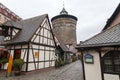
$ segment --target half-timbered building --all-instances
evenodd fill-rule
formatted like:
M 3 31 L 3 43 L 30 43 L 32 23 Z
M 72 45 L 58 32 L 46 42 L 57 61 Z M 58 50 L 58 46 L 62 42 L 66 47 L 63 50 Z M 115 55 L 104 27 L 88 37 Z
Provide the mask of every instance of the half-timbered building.
M 23 65 L 22 71 L 28 71 L 37 70 L 45 68 L 52 67 L 55 65 L 55 40 L 52 31 L 52 25 L 51 27 L 50 22 L 47 14 L 46 14 L 32 18 L 24 20 L 18 22 L 8 21 L 1 25 L 0 26 L 2 29 L 1 35 L 3 35 L 2 39 L 0 44 L 4 46 L 8 51 L 8 52 L 12 54 L 13 58 L 13 59 L 20 58 L 24 60 L 25 62 L 24 67 Z

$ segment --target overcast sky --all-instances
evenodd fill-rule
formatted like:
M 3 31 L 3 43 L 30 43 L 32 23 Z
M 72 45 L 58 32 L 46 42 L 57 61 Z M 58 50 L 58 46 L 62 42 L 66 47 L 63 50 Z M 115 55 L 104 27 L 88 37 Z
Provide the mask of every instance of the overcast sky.
M 63 7 L 63 1 L 65 5 L 65 9 L 69 12 L 67 13 L 76 16 L 78 18 L 77 25 L 77 40 L 79 44 L 79 41 L 83 41 L 87 39 L 88 39 L 94 35 L 98 33 L 102 30 L 105 25 L 107 20 L 112 14 L 118 5 L 120 1 L 120 0 L 0 0 L 0 2 L 10 9 L 11 10 L 22 18 L 24 19 L 33 17 L 44 14 L 48 14 L 50 19 L 55 16 L 59 14 Z

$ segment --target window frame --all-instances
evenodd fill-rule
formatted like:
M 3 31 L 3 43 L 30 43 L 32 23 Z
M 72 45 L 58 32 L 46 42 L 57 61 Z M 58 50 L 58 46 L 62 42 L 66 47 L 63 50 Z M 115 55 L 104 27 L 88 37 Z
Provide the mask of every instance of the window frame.
M 120 66 L 120 61 L 119 63 L 120 57 L 120 51 L 119 50 L 117 51 L 110 51 L 105 54 L 102 59 L 103 65 L 103 72 L 106 73 L 116 74 L 120 74 L 120 67 L 117 66 Z M 118 60 L 118 61 L 117 65 L 116 62 L 114 61 Z M 116 67 L 117 67 L 117 68 L 116 69 Z

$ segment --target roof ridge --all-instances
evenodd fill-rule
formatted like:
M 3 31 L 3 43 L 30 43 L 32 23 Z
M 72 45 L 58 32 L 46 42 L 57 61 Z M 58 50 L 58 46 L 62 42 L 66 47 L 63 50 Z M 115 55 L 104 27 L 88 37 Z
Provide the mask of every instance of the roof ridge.
M 27 18 L 21 21 L 18 22 L 20 22 L 32 19 L 37 18 L 43 16 L 48 16 L 48 14 L 41 14 L 43 15 L 39 15 L 34 17 Z

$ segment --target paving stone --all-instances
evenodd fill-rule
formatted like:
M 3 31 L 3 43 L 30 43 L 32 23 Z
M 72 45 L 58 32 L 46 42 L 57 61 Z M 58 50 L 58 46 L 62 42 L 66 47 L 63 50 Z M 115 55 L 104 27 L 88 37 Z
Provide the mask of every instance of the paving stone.
M 83 80 L 82 67 L 81 61 L 79 60 L 77 61 L 72 63 L 64 66 L 60 68 L 54 69 L 48 70 L 50 71 L 45 71 L 33 74 L 27 75 L 16 76 L 12 76 L 5 78 L 7 77 L 3 77 L 3 79 L 0 77 L 0 80 L 79 80 Z

